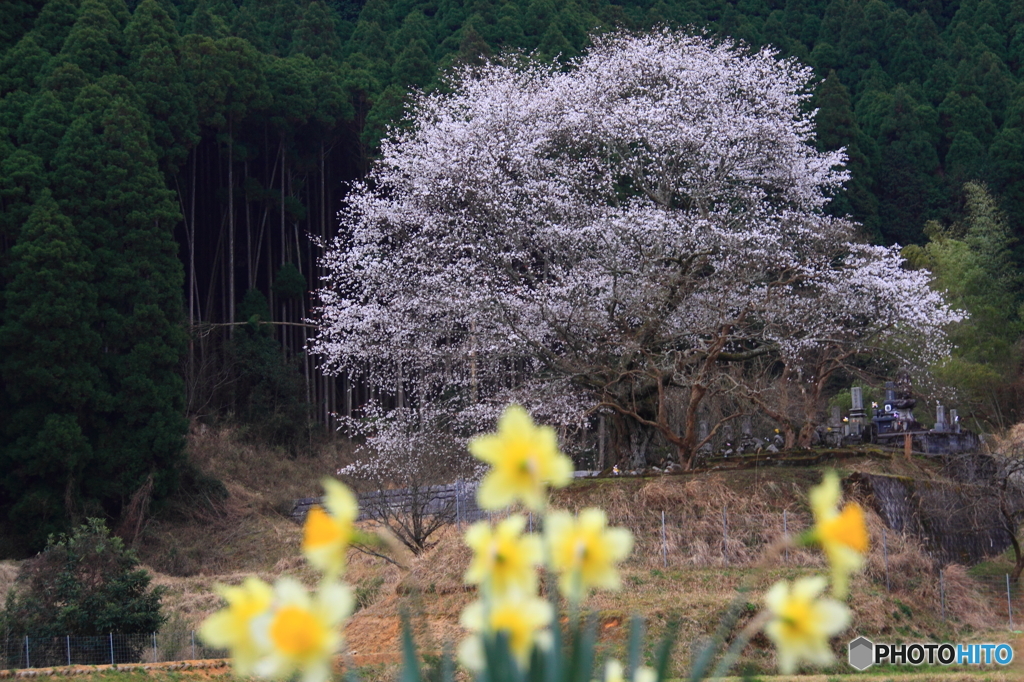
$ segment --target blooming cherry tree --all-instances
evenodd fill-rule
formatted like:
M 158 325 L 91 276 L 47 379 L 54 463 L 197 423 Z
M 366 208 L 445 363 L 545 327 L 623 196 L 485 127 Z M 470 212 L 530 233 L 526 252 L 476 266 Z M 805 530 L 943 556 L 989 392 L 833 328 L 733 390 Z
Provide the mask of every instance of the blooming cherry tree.
M 580 424 L 596 410 L 607 410 L 656 430 L 676 449 L 679 463 L 690 466 L 701 443 L 696 426 L 701 404 L 717 391 L 733 390 L 730 367 L 762 356 L 798 361 L 833 343 L 838 352 L 894 349 L 899 335 L 914 335 L 904 355 L 943 351 L 943 325 L 956 317 L 928 288 L 926 277 L 903 271 L 895 249 L 855 245 L 855 225 L 822 212 L 847 177 L 842 152 L 818 152 L 813 144 L 813 112 L 808 110 L 810 70 L 767 49 L 761 51 L 666 30 L 644 35 L 614 34 L 596 38 L 593 49 L 563 71 L 514 55 L 503 62 L 458 70 L 444 89 L 417 98 L 410 109 L 410 126 L 385 140 L 380 160 L 367 180 L 355 186 L 342 213 L 343 232 L 326 250 L 318 335 L 312 344 L 328 371 L 354 373 L 386 390 L 400 390 L 419 405 L 443 401 L 447 409 L 480 415 L 514 399 L 552 424 Z M 859 329 L 885 330 L 886 344 L 858 344 Z

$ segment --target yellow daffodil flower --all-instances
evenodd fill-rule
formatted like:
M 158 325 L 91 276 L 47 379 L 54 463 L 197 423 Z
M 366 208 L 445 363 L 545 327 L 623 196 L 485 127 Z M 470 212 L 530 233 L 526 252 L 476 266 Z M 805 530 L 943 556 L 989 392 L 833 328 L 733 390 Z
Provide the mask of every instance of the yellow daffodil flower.
M 354 601 L 348 587 L 338 582 L 323 582 L 315 598 L 311 598 L 305 588 L 294 579 L 282 578 L 275 584 L 273 609 L 253 622 L 253 633 L 265 654 L 254 666 L 254 672 L 261 677 L 272 679 L 291 678 L 296 671 L 301 671 L 301 682 L 325 682 L 330 678 L 332 658 L 343 642 L 342 625 L 353 609 Z
M 321 481 L 325 491 L 324 503 L 325 509 L 316 505 L 309 510 L 304 527 L 302 546 L 302 551 L 310 564 L 324 572 L 327 578 L 337 577 L 344 570 L 347 551 L 354 534 L 354 523 L 358 515 L 358 505 L 355 495 L 345 486 L 333 478 L 326 478 Z
M 827 585 L 827 580 L 819 575 L 797 579 L 792 586 L 786 581 L 777 582 L 764 597 L 772 617 L 765 627 L 765 633 L 777 646 L 780 669 L 783 674 L 792 674 L 802 660 L 821 667 L 834 661 L 828 641 L 830 637 L 843 631 L 849 625 L 850 613 L 846 606 L 834 600 L 818 598 Z
M 517 405 L 510 405 L 499 420 L 497 433 L 478 436 L 469 443 L 471 454 L 493 467 L 483 479 L 477 491 L 477 502 L 482 509 L 497 510 L 519 501 L 532 510 L 542 511 L 547 499 L 547 486 L 564 487 L 572 480 L 573 465 L 570 459 L 559 451 L 556 433 L 552 427 L 536 426 L 525 409 Z
M 809 534 L 811 539 L 820 543 L 832 567 L 833 592 L 839 599 L 845 599 L 848 593 L 849 576 L 863 568 L 869 545 L 869 539 L 863 509 L 856 503 L 849 503 L 839 512 L 838 507 L 841 491 L 838 475 L 833 471 L 826 473 L 821 484 L 810 491 L 809 497 L 816 524 Z
M 464 609 L 459 623 L 473 634 L 459 646 L 459 659 L 469 670 L 478 671 L 485 667 L 484 649 L 482 637 L 502 632 L 507 635 L 510 649 L 521 669 L 526 669 L 534 645 L 545 647 L 550 644 L 550 632 L 544 630 L 553 619 L 553 608 L 547 601 L 530 594 L 512 592 L 497 599 L 473 602 Z
M 528 520 L 521 515 L 514 515 L 502 521 L 493 529 L 487 521 L 481 521 L 470 526 L 465 535 L 465 542 L 475 553 L 465 576 L 466 583 L 484 586 L 491 595 L 499 596 L 513 590 L 528 594 L 537 592 L 537 574 L 535 568 L 542 560 L 542 546 L 538 536 L 522 534 Z
M 199 628 L 200 638 L 211 647 L 230 649 L 236 673 L 242 677 L 251 674 L 254 665 L 260 654 L 260 649 L 252 635 L 252 622 L 267 612 L 271 605 L 273 592 L 271 586 L 255 577 L 248 577 L 241 586 L 217 586 L 216 590 L 227 603 L 227 607 L 218 611 L 206 619 Z
M 605 669 L 604 682 L 624 682 L 624 667 L 621 662 L 613 658 L 607 660 L 605 664 Z M 657 674 L 652 668 L 645 666 L 639 666 L 635 671 L 632 682 L 656 682 L 657 678 Z
M 633 536 L 627 529 L 607 527 L 607 518 L 603 509 L 589 508 L 580 512 L 577 520 L 566 511 L 550 512 L 545 521 L 545 535 L 549 547 L 552 567 L 559 575 L 559 588 L 570 600 L 578 602 L 591 587 L 618 589 L 621 583 L 616 564 L 624 560 L 632 550 Z

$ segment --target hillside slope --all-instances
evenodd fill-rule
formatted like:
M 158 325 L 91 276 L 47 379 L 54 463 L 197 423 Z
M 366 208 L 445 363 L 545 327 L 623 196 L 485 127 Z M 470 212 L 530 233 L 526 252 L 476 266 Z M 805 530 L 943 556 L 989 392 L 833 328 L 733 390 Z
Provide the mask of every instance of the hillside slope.
M 691 475 L 583 480 L 555 495 L 554 505 L 571 510 L 594 505 L 604 507 L 614 525 L 629 527 L 636 539 L 636 549 L 624 566 L 622 591 L 592 596 L 586 607 L 598 617 L 601 649 L 622 657 L 630 615 L 641 614 L 655 636 L 672 616 L 681 618 L 682 630 L 674 661 L 677 671 L 688 667 L 691 644 L 711 635 L 739 587 L 747 591 L 744 619 L 754 614 L 762 593 L 775 581 L 825 569 L 821 557 L 807 550 L 793 550 L 767 561 L 761 554 L 785 530 L 796 535 L 811 522 L 805 493 L 832 464 L 842 472 L 893 473 L 920 479 L 941 480 L 937 467 L 926 461 L 907 462 L 876 451 L 808 466 L 775 466 L 733 471 L 702 471 Z M 194 503 L 191 517 L 151 521 L 140 541 L 140 552 L 167 593 L 164 603 L 172 617 L 170 626 L 190 630 L 220 604 L 212 589 L 217 582 L 235 583 L 251 572 L 268 579 L 289 574 L 312 586 L 317 578 L 299 555 L 300 527 L 284 516 L 292 499 L 318 492 L 316 481 L 344 462 L 348 450 L 338 444 L 323 448 L 316 457 L 296 460 L 240 443 L 227 431 L 193 432 L 190 449 L 194 464 L 223 479 L 230 497 L 207 507 Z M 942 596 L 935 567 L 916 540 L 888 531 L 883 548 L 881 519 L 871 510 L 868 519 L 873 543 L 866 572 L 854 578 L 850 605 L 855 614 L 849 637 L 840 636 L 836 651 L 857 633 L 885 640 L 1002 641 L 1008 636 L 1005 592 L 997 594 L 992 587 L 1006 565 L 999 558 L 973 570 L 952 564 L 943 570 Z M 352 549 L 347 578 L 354 587 L 360 607 L 347 629 L 349 650 L 361 664 L 394 662 L 398 655 L 399 607 L 419 613 L 417 638 L 423 650 L 439 652 L 445 643 L 461 639 L 458 614 L 474 595 L 461 581 L 470 556 L 456 526 L 443 531 L 436 546 L 401 567 Z M 752 670 L 773 670 L 773 651 L 762 635 L 748 650 L 743 663 Z M 1014 608 L 1024 612 L 1024 599 L 1016 593 Z M 662 511 L 666 521 L 662 542 Z

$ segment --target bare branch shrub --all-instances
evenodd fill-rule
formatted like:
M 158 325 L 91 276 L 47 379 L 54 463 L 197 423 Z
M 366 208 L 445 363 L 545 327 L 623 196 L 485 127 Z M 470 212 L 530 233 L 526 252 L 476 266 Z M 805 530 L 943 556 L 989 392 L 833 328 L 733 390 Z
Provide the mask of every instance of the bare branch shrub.
M 437 543 L 432 538 L 441 528 L 457 520 L 457 500 L 450 484 L 477 476 L 478 466 L 466 451 L 467 430 L 451 421 L 450 414 L 431 405 L 417 409 L 401 408 L 386 411 L 377 403 L 366 406 L 363 420 L 349 419 L 345 424 L 351 432 L 365 437 L 365 444 L 356 450 L 357 461 L 340 469 L 338 473 L 360 493 L 360 506 L 364 514 L 384 525 L 412 552 L 418 554 Z

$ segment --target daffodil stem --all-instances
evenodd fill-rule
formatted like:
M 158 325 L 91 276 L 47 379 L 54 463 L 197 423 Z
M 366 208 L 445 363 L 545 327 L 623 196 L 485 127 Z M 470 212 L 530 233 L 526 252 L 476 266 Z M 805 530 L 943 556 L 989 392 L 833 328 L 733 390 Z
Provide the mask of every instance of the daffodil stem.
M 739 632 L 726 652 L 722 657 L 716 667 L 712 677 L 716 678 L 725 676 L 734 664 L 751 639 L 761 630 L 771 617 L 771 612 L 763 610 Z

